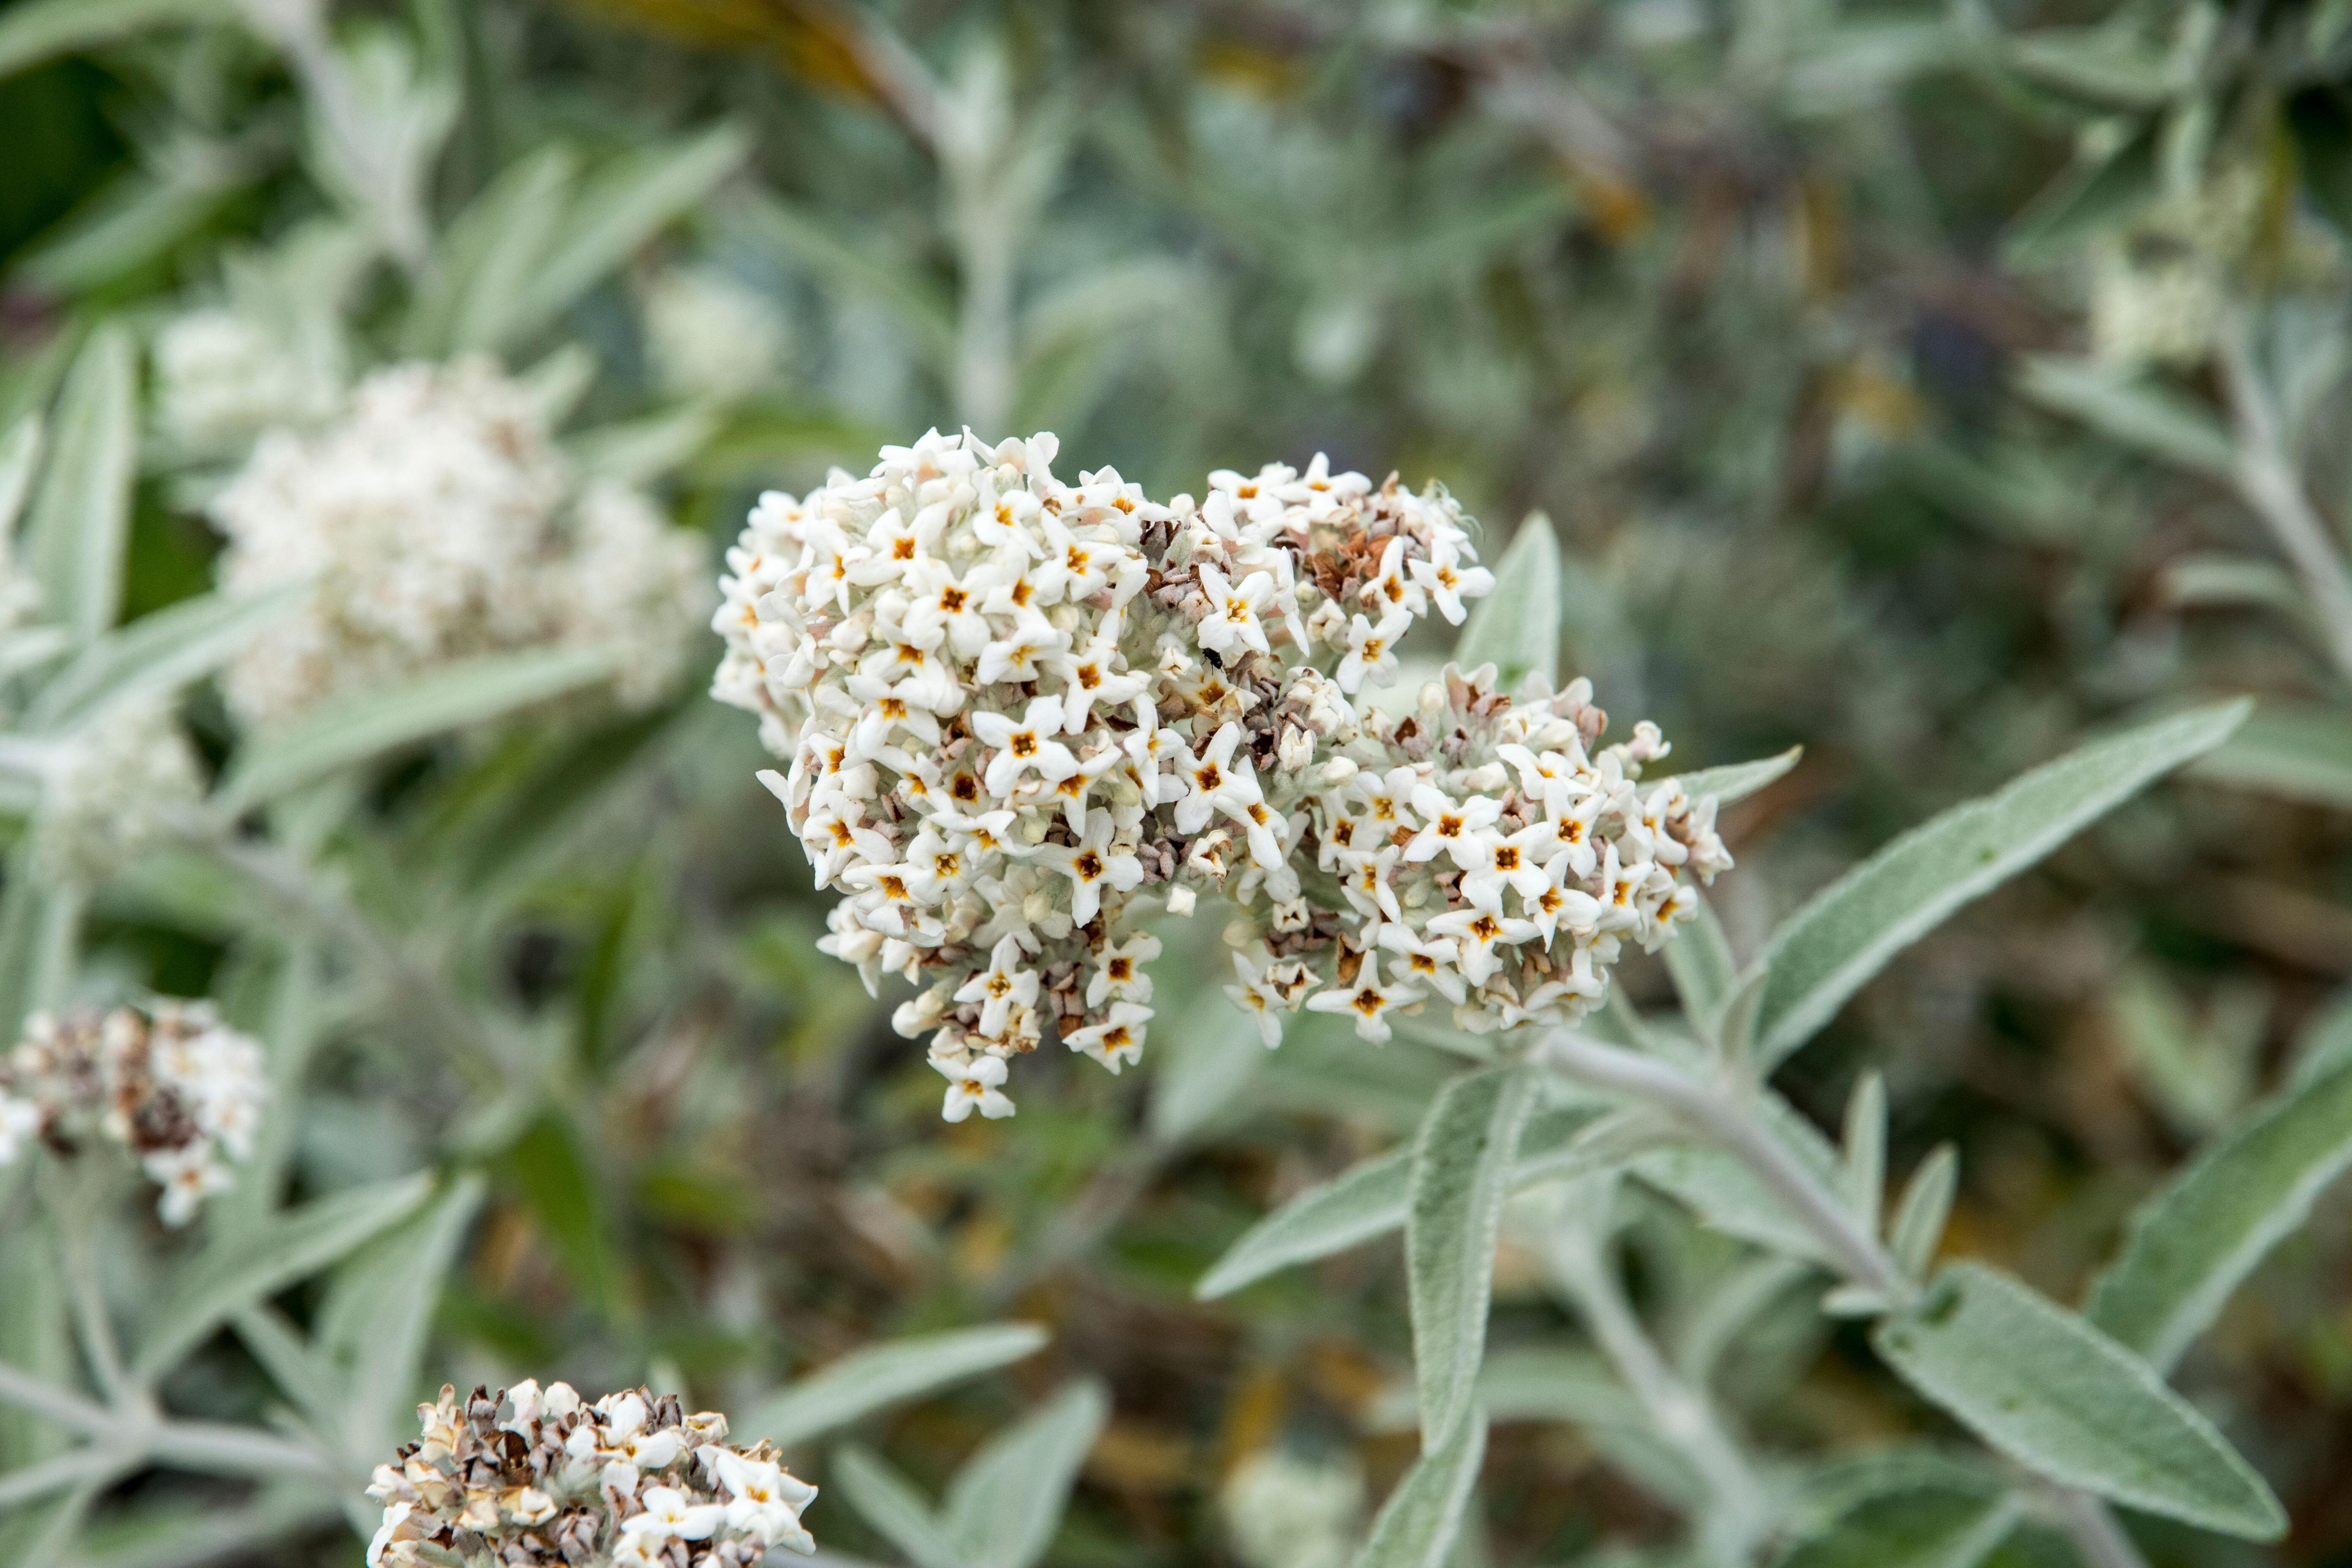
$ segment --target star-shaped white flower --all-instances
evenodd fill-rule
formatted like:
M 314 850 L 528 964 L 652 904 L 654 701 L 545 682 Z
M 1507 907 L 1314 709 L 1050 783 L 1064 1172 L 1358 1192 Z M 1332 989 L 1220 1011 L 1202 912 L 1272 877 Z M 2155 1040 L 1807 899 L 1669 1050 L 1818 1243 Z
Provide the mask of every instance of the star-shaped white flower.
M 1391 1010 L 1422 1000 L 1423 992 L 1400 984 L 1382 984 L 1380 980 L 1377 952 L 1367 952 L 1354 982 L 1320 992 L 1307 998 L 1305 1005 L 1309 1010 L 1351 1016 L 1358 1037 L 1373 1043 L 1387 1043 L 1392 1037 L 1392 1028 L 1385 1016 Z

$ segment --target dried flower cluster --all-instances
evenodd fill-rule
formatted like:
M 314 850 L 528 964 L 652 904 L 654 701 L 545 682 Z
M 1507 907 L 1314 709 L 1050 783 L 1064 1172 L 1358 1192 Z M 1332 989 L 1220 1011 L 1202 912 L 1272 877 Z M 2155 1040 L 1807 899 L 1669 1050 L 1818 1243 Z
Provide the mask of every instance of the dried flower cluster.
M 625 1390 L 588 1405 L 569 1384 L 526 1382 L 493 1395 L 479 1386 L 465 1399 L 446 1384 L 437 1403 L 418 1406 L 423 1436 L 400 1450 L 397 1464 L 379 1465 L 368 1490 L 385 1509 L 366 1558 L 370 1568 L 419 1568 L 425 1564 L 566 1564 L 612 1568 L 751 1568 L 777 1546 L 809 1554 L 815 1547 L 799 1517 L 817 1491 L 782 1468 L 769 1443 L 744 1449 L 726 1443 L 726 1418 L 714 1413 L 685 1415 L 676 1396 Z
M 1433 610 L 1455 624 L 1491 584 L 1452 499 L 1313 466 L 1213 474 L 1204 496 L 1156 504 L 1110 469 L 1056 480 L 1051 435 L 990 445 L 931 433 L 911 447 L 888 447 L 865 479 L 837 473 L 809 497 L 764 496 L 733 552 L 717 626 L 729 642 L 713 694 L 761 715 L 763 740 L 790 768 L 761 776 L 783 802 L 823 885 L 845 889 L 823 946 L 876 981 L 887 972 L 927 986 L 894 1020 L 907 1035 L 930 1034 L 950 1120 L 1010 1114 L 1005 1062 L 1055 1035 L 1115 1071 L 1139 1055 L 1152 1012 L 1146 914 L 1192 911 L 1202 890 L 1219 890 L 1249 910 L 1264 940 L 1236 994 L 1266 1016 L 1302 1005 L 1351 1013 L 1368 1038 L 1387 1038 L 1386 1012 L 1442 993 L 1471 1027 L 1576 1016 L 1599 994 L 1623 936 L 1654 944 L 1685 906 L 1674 889 L 1727 865 L 1706 805 L 1634 783 L 1665 745 L 1644 725 L 1631 743 L 1591 753 L 1604 721 L 1583 683 L 1521 706 L 1456 675 L 1399 720 L 1356 709 L 1361 691 L 1395 673 L 1397 643 Z
M 206 1198 L 234 1184 L 226 1161 L 248 1159 L 269 1090 L 261 1047 L 255 1040 L 225 1026 L 208 1004 L 163 1000 L 147 1006 L 82 1012 L 63 1019 L 43 1013 L 29 1019 L 26 1037 L 0 1064 L 0 1165 L 13 1161 L 34 1137 L 64 1150 L 95 1138 L 120 1143 L 138 1157 L 145 1173 L 163 1189 L 158 1209 L 167 1225 L 184 1225 Z
M 209 514 L 229 541 L 221 582 L 232 593 L 256 593 L 294 582 L 316 584 L 305 609 L 269 626 L 230 668 L 225 684 L 239 717 L 258 726 L 284 722 L 331 698 L 381 688 L 450 659 L 502 649 L 571 643 L 621 647 L 635 695 L 659 691 L 677 668 L 709 597 L 699 546 L 638 496 L 598 486 L 578 487 L 529 390 L 479 359 L 447 365 L 404 364 L 377 372 L 360 383 L 342 418 L 310 436 L 281 429 L 263 437 L 244 469 L 214 500 Z

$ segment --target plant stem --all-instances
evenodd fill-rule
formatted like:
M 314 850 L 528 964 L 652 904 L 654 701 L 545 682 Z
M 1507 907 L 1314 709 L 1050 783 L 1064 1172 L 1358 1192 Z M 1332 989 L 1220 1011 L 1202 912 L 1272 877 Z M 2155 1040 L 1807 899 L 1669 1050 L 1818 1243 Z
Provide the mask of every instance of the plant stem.
M 1580 1082 L 1654 1105 L 1706 1135 L 1748 1167 L 1821 1241 L 1827 1254 L 1850 1281 L 1875 1291 L 1898 1307 L 1916 1298 L 1918 1290 L 1879 1241 L 1848 1210 L 1840 1196 L 1795 1157 L 1755 1113 L 1753 1090 L 1696 1077 L 1667 1062 L 1565 1031 L 1554 1031 L 1534 1047 L 1531 1058 Z M 2146 1563 L 2095 1496 L 2072 1489 L 2052 1488 L 2059 1517 L 2091 1568 L 2147 1568 Z
M 2327 526 L 2311 502 L 2299 472 L 2286 447 L 2278 416 L 2252 357 L 2242 325 L 2234 324 L 2221 334 L 2222 383 L 2238 436 L 2236 485 L 2244 502 L 2266 523 L 2304 582 L 2332 658 L 2340 673 L 2352 679 L 2352 582 Z
M 96 1436 L 110 1432 L 116 1425 L 115 1416 L 101 1405 L 0 1360 L 0 1403 L 15 1405 L 87 1436 Z
M 1709 1492 L 1705 1529 L 1712 1556 L 1725 1563 L 1743 1563 L 1768 1527 L 1770 1515 L 1766 1490 L 1725 1427 L 1706 1394 L 1687 1383 L 1668 1365 L 1623 1295 L 1605 1244 L 1581 1221 L 1549 1226 L 1543 1238 L 1549 1274 L 1585 1322 L 1596 1342 L 1665 1439 L 1692 1460 Z

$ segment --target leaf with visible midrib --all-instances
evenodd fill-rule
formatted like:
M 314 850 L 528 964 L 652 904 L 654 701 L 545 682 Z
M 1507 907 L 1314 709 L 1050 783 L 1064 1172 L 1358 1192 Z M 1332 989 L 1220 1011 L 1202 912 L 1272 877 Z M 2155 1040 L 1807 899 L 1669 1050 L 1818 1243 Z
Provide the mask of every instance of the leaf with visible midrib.
M 1913 1388 L 1957 1417 L 1990 1445 L 2043 1477 L 2130 1506 L 2241 1537 L 2267 1541 L 2284 1531 L 2286 1515 L 2270 1489 L 2201 1414 L 2168 1388 L 2154 1369 L 2097 1330 L 2012 1279 L 1978 1265 L 1959 1263 L 1943 1270 L 1915 1309 L 1883 1319 L 1871 1335 L 1877 1351 Z
M 1408 1204 L 1407 1247 L 1409 1297 L 1424 1446 L 1444 1446 L 1470 1408 L 1484 1347 L 1491 1295 L 1492 1269 L 1518 1139 L 1533 1103 L 1534 1072 L 1523 1066 L 1465 1075 L 1448 1083 L 1433 1106 L 1414 1144 Z
M 2169 1369 L 2190 1342 L 2217 1318 L 2231 1293 L 2278 1241 L 2302 1225 L 2315 1199 L 2352 1162 L 2352 1062 L 2291 1089 L 2249 1112 L 2223 1132 L 2133 1215 L 2121 1254 L 2094 1284 L 2084 1314 L 2096 1326 L 2164 1371 Z
M 2019 776 L 1996 793 L 1953 808 L 1895 840 L 1812 899 L 1776 933 L 1765 958 L 1770 968 L 1757 1023 L 1757 1055 L 1765 1071 L 1809 1039 L 1890 960 L 1963 905 L 2042 858 L 2074 834 L 2173 768 L 2218 746 L 2242 723 L 2252 704 L 2241 699 L 2159 720 L 2084 747 Z
M 1108 1418 L 1110 1402 L 1101 1384 L 1087 1379 L 1069 1386 L 1038 1410 L 989 1441 L 961 1469 L 950 1485 L 941 1513 L 945 1531 L 959 1552 L 965 1568 L 1034 1568 L 1052 1542 L 1080 1468 Z

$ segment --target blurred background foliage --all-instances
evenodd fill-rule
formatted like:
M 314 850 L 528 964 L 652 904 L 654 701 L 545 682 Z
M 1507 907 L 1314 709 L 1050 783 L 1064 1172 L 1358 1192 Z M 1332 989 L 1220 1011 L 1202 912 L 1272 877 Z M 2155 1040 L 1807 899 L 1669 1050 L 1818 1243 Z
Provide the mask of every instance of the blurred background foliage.
M 2297 387 L 2310 494 L 2329 530 L 2345 522 L 2343 234 L 2352 212 L 2352 5 L 1696 0 L 1374 5 L 669 0 L 337 6 L 338 37 L 403 36 L 463 86 L 419 202 L 437 228 L 530 152 L 562 142 L 588 166 L 723 121 L 747 150 L 716 191 L 540 332 L 593 351 L 583 421 L 625 418 L 677 386 L 650 300 L 683 270 L 754 295 L 777 335 L 754 380 L 707 397 L 661 488 L 717 557 L 760 488 L 800 489 L 929 425 L 1060 432 L 1065 469 L 1110 465 L 1163 495 L 1271 458 L 1440 479 L 1486 521 L 1491 556 L 1518 526 L 1556 527 L 1569 556 L 1568 662 L 1622 719 L 1654 717 L 1694 766 L 1803 745 L 1802 765 L 1727 815 L 1739 867 L 1715 901 L 1740 952 L 1806 894 L 1897 831 L 2128 714 L 2194 695 L 2253 690 L 2324 726 L 2344 699 L 2327 634 L 2233 483 L 2221 329 L 2248 335 Z M 425 1028 L 332 1020 L 302 1097 L 295 1181 L 317 1191 L 449 1158 L 491 1179 L 441 1306 L 439 1362 L 459 1384 L 537 1373 L 601 1387 L 651 1375 L 724 1409 L 875 1338 L 1012 1314 L 1049 1324 L 1053 1347 L 996 1384 L 894 1417 L 877 1440 L 931 1487 L 1011 1412 L 1076 1371 L 1108 1379 L 1114 1408 L 1050 1561 L 1061 1564 L 1238 1562 L 1216 1497 L 1245 1458 L 1278 1449 L 1376 1497 L 1413 1452 L 1389 1393 L 1410 1364 L 1394 1249 L 1350 1255 L 1203 1307 L 1191 1285 L 1244 1225 L 1291 1192 L 1408 1134 L 1447 1062 L 1405 1040 L 1379 1052 L 1306 1029 L 1265 1058 L 1217 996 L 1216 931 L 1173 930 L 1146 1079 L 1034 1063 L 1016 1122 L 938 1125 L 935 1079 L 843 969 L 813 951 L 823 914 L 747 730 L 690 689 L 655 714 L 517 724 L 383 773 L 324 859 L 460 993 L 545 1046 L 533 1091 L 483 1111 Z M 1780 1081 L 1827 1123 L 1865 1061 L 1888 1073 L 1896 1170 L 1948 1138 L 1964 1171 L 1951 1242 L 2072 1300 L 2137 1197 L 2305 1049 L 2328 1049 L 2352 956 L 2352 874 L 2339 771 L 2169 784 L 1953 922 L 1872 987 Z M 11 412 L 44 399 L 79 332 L 103 312 L 149 327 L 221 290 L 225 263 L 317 212 L 320 183 L 284 59 L 204 4 L 117 4 L 119 34 L 0 79 L 0 314 Z M 2339 1202 L 2274 1258 L 2183 1377 L 2220 1399 L 2295 1517 L 2279 1562 L 2352 1562 L 2352 1228 Z M 1606 1425 L 1500 1427 L 1468 1561 L 1534 1564 L 1672 1547 L 1675 1510 Z M 1804 1312 L 1760 1319 L 1727 1362 L 1726 1394 L 1766 1447 L 1832 1451 L 1934 1424 Z M 98 900 L 88 965 L 173 993 L 238 994 L 274 959 L 158 860 Z M 172 470 L 138 488 L 124 613 L 144 615 L 205 588 L 218 543 Z M 1732 1247 L 1655 1203 L 1632 1223 L 1643 1311 L 1685 1327 Z M 1497 1342 L 1560 1337 L 1532 1264 L 1504 1272 Z M 236 1411 L 248 1374 L 227 1349 L 187 1372 L 196 1400 Z M 342 1562 L 355 1550 L 332 1522 L 240 1560 Z M 887 1554 L 843 1508 L 810 1517 L 828 1546 Z M 2179 1561 L 2240 1561 L 2252 1549 L 2151 1536 Z M 230 731 L 201 701 L 193 719 L 215 762 Z M 1664 973 L 1633 964 L 1636 998 L 1664 999 Z

